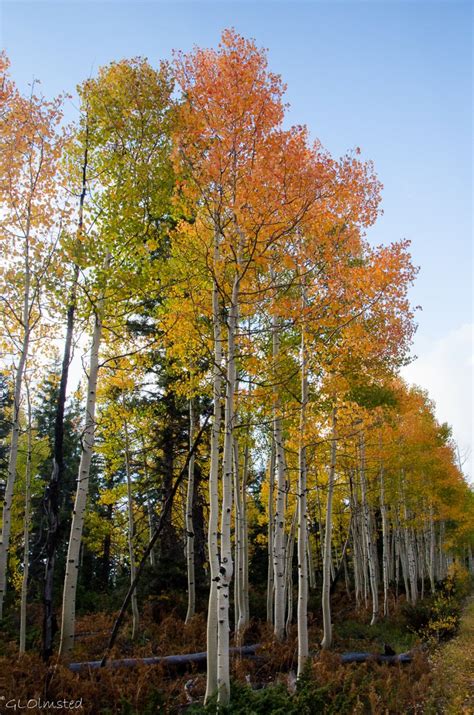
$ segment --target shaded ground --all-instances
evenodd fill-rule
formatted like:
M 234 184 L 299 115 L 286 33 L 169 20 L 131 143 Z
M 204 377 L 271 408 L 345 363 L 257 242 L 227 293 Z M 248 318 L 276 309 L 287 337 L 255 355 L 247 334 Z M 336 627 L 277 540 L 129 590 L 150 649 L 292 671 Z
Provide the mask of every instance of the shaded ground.
M 283 644 L 275 642 L 270 628 L 262 621 L 252 621 L 244 636 L 244 643 L 262 643 L 259 655 L 253 659 L 234 658 L 232 662 L 232 705 L 221 715 L 314 715 L 318 713 L 326 715 L 474 715 L 474 597 L 467 604 L 456 638 L 437 648 L 432 657 L 413 631 L 413 624 L 421 618 L 424 624 L 434 605 L 428 600 L 408 609 L 403 598 L 391 608 L 390 619 L 370 626 L 370 612 L 356 611 L 338 594 L 334 598 L 334 652 L 321 653 L 319 649 L 322 633 L 320 620 L 311 614 L 309 631 L 310 649 L 314 655 L 300 688 L 295 688 L 297 649 L 296 626 Z M 55 700 L 82 699 L 80 715 L 188 715 L 214 711 L 202 707 L 206 676 L 204 669 L 194 665 L 188 669 L 167 670 L 163 665 L 73 673 L 54 658 L 48 667 L 39 659 L 41 608 L 30 608 L 29 644 L 31 651 L 18 660 L 15 623 L 0 639 L 0 712 L 7 712 L 5 697 L 21 700 L 21 707 L 31 698 Z M 139 637 L 133 642 L 130 636 L 130 618 L 126 622 L 110 657 L 115 658 L 159 656 L 203 651 L 206 645 L 206 623 L 204 614 L 196 615 L 186 627 L 178 613 L 155 612 L 152 603 L 143 603 Z M 103 654 L 113 621 L 113 614 L 104 612 L 81 616 L 77 621 L 77 639 L 72 661 L 98 660 Z M 338 653 L 350 651 L 383 652 L 386 644 L 397 653 L 413 650 L 413 661 L 407 665 L 384 665 L 371 660 L 362 664 L 341 665 Z M 458 606 L 446 597 L 441 600 L 443 618 L 450 618 Z M 35 708 L 28 711 L 40 715 L 46 708 Z
M 462 617 L 458 635 L 437 651 L 432 659 L 432 689 L 425 711 L 427 715 L 432 715 L 440 713 L 448 715 L 472 715 L 474 711 L 474 597 L 470 598 Z

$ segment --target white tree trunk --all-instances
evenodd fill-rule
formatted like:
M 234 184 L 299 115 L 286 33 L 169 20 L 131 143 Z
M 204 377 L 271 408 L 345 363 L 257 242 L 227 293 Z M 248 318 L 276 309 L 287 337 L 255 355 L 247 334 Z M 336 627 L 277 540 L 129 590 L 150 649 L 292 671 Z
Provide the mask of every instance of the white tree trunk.
M 237 641 L 240 641 L 239 626 L 243 608 L 242 596 L 243 580 L 243 563 L 242 526 L 242 510 L 239 471 L 240 473 L 239 445 L 237 440 L 234 435 L 233 445 L 234 455 L 234 495 L 235 515 L 234 519 L 235 529 L 235 566 L 234 589 L 234 615 L 235 629 L 237 636 Z
M 208 544 L 210 579 L 210 586 L 207 625 L 207 675 L 205 703 L 217 692 L 217 588 L 219 577 L 219 553 L 218 534 L 219 512 L 219 493 L 218 489 L 219 475 L 219 442 L 221 419 L 222 363 L 222 333 L 218 286 L 214 278 L 212 298 L 213 332 L 214 348 L 213 383 L 213 421 L 211 433 L 210 454 L 209 503 Z M 214 249 L 214 265 L 217 265 L 219 258 L 219 236 L 216 230 Z
M 301 335 L 301 401 L 299 435 L 299 455 L 298 504 L 298 525 L 297 534 L 298 546 L 297 550 L 298 560 L 298 602 L 297 615 L 298 637 L 298 654 L 297 677 L 302 675 L 309 655 L 307 607 L 308 601 L 308 586 L 307 537 L 308 530 L 307 521 L 307 469 L 305 440 L 306 440 L 306 416 L 308 401 L 307 359 L 305 339 L 305 329 L 303 324 Z M 306 298 L 303 287 L 303 307 L 306 307 Z
M 222 479 L 222 500 L 219 579 L 217 591 L 218 626 L 217 673 L 218 701 L 219 705 L 228 705 L 230 698 L 229 643 L 229 598 L 233 569 L 231 545 L 232 487 L 233 441 L 234 419 L 234 396 L 236 384 L 236 366 L 235 339 L 238 320 L 239 278 L 237 274 L 233 281 L 232 295 L 228 321 L 227 378 L 225 401 L 224 430 L 223 470 Z
M 195 564 L 193 510 L 194 498 L 194 476 L 195 458 L 193 453 L 189 461 L 188 470 L 188 476 L 186 500 L 186 553 L 187 569 L 188 591 L 188 604 L 185 623 L 188 623 L 195 613 Z M 195 423 L 194 408 L 192 398 L 189 401 L 189 448 L 191 452 L 194 441 Z
M 402 558 L 401 552 L 400 533 L 398 514 L 397 513 L 394 535 L 395 564 L 395 571 L 394 578 L 395 576 L 396 597 L 398 600 L 399 593 L 400 571 L 400 565 Z M 397 509 L 398 512 L 398 506 Z
M 297 511 L 295 511 L 292 520 L 286 544 L 285 553 L 285 607 L 286 611 L 285 630 L 286 635 L 288 636 L 293 619 L 293 569 L 294 547 L 295 535 L 297 519 Z
M 30 314 L 30 292 L 31 276 L 29 256 L 29 225 L 25 247 L 25 280 L 22 314 L 23 336 L 19 360 L 16 370 L 14 387 L 12 427 L 7 476 L 4 499 L 2 518 L 2 529 L 0 543 L 0 622 L 3 617 L 3 605 L 7 583 L 8 561 L 11 527 L 11 511 L 16 473 L 16 469 L 18 454 L 18 447 L 20 431 L 20 411 L 23 377 L 30 344 L 31 321 Z
M 420 598 L 423 599 L 425 590 L 425 565 L 424 542 L 424 538 L 423 533 L 417 530 L 415 533 L 416 555 L 417 555 L 416 563 L 417 567 L 417 573 L 419 578 L 421 582 L 421 589 Z
M 359 609 L 361 605 L 362 594 L 363 590 L 362 560 L 361 553 L 361 544 L 359 528 L 359 509 L 357 497 L 356 485 L 354 485 L 353 472 L 351 469 L 349 475 L 350 494 L 351 502 L 350 501 L 352 517 L 350 529 L 352 536 L 353 551 L 352 556 L 354 575 L 354 586 L 355 592 L 356 608 Z
M 61 634 L 59 650 L 59 655 L 65 655 L 73 649 L 74 641 L 76 595 L 83 528 L 88 492 L 90 469 L 93 452 L 95 433 L 95 417 L 96 397 L 99 367 L 99 352 L 102 336 L 102 324 L 103 298 L 98 301 L 96 310 L 90 357 L 84 430 L 82 440 L 82 448 L 78 474 L 76 495 L 71 526 L 63 591 Z M 106 256 L 105 269 L 106 273 L 110 263 L 110 255 Z
M 335 476 L 337 443 L 336 442 L 336 409 L 333 407 L 332 418 L 332 429 L 331 452 L 327 496 L 326 521 L 324 543 L 323 578 L 322 595 L 323 633 L 323 638 L 321 645 L 323 649 L 330 649 L 332 645 L 332 633 L 331 612 L 330 595 L 331 577 L 330 572 L 331 554 L 332 532 L 332 506 Z
M 363 431 L 360 432 L 360 474 L 361 494 L 364 522 L 364 528 L 366 549 L 371 593 L 372 597 L 372 611 L 371 626 L 377 621 L 379 611 L 378 600 L 378 590 L 377 575 L 375 559 L 375 548 L 372 535 L 370 512 L 367 496 L 367 491 L 365 465 L 365 441 Z
M 314 566 L 310 535 L 311 535 L 309 522 L 308 527 L 306 539 L 307 549 L 308 574 L 309 580 L 309 588 L 312 590 L 316 588 L 316 581 L 315 570 Z
M 412 604 L 416 604 L 418 596 L 417 581 L 415 556 L 412 531 L 408 525 L 408 512 L 405 499 L 404 497 L 403 509 L 404 511 L 404 535 L 406 558 L 408 570 L 408 577 L 410 593 L 409 599 Z
M 155 530 L 153 520 L 154 515 L 153 508 L 150 498 L 147 501 L 148 531 L 149 529 L 149 540 L 151 541 Z M 155 550 L 156 549 L 152 548 L 149 555 L 150 561 L 150 565 L 154 570 L 156 566 L 156 557 Z
M 416 553 L 413 529 L 407 529 L 406 531 L 408 547 L 407 550 L 410 586 L 411 592 L 411 599 L 413 604 L 417 603 L 418 597 L 417 572 L 416 563 Z
M 439 530 L 438 553 L 439 553 L 438 560 L 438 580 L 443 580 L 446 575 L 446 556 L 444 550 L 445 524 L 443 519 L 439 525 Z
M 31 467 L 32 445 L 32 427 L 31 406 L 28 385 L 26 385 L 27 395 L 27 447 L 25 477 L 25 502 L 24 525 L 24 547 L 23 562 L 24 568 L 22 581 L 20 611 L 20 633 L 19 654 L 25 653 L 26 645 L 26 624 L 27 598 L 29 567 L 29 541 L 30 519 L 31 483 Z
M 435 534 L 434 519 L 433 506 L 434 505 L 430 504 L 429 515 L 429 572 L 431 594 L 435 593 L 435 581 L 436 565 L 436 538 Z
M 125 454 L 125 465 L 127 485 L 127 500 L 128 522 L 128 544 L 130 567 L 130 582 L 134 583 L 136 572 L 136 568 L 134 548 L 135 528 L 133 513 L 133 502 L 130 459 L 130 452 L 128 424 L 125 417 L 124 422 Z M 139 615 L 137 595 L 136 589 L 134 589 L 131 599 L 132 613 L 132 640 L 135 639 L 138 633 L 139 621 Z M 125 402 L 123 398 L 123 406 L 126 407 Z
M 380 449 L 380 505 L 382 521 L 382 538 L 383 554 L 382 558 L 383 568 L 383 577 L 384 597 L 383 614 L 386 618 L 389 614 L 388 602 L 389 584 L 389 538 L 387 512 L 386 508 L 385 499 L 384 466 L 382 456 L 382 444 L 380 440 L 379 451 Z
M 402 568 L 403 579 L 406 598 L 409 603 L 411 602 L 411 595 L 409 575 L 408 557 L 407 548 L 407 542 L 406 535 L 404 532 L 404 536 L 403 540 L 400 536 L 400 557 Z
M 286 476 L 286 465 L 283 441 L 283 433 L 280 415 L 280 401 L 278 395 L 278 389 L 275 384 L 274 391 L 274 415 L 273 424 L 277 474 L 276 485 L 276 500 L 273 535 L 273 546 L 274 550 L 273 557 L 274 595 L 274 634 L 278 640 L 282 640 L 285 633 L 285 608 L 286 604 L 285 561 L 285 512 Z M 274 315 L 272 325 L 273 353 L 273 360 L 278 361 L 280 350 L 280 345 L 278 332 L 279 326 L 276 316 Z M 276 370 L 273 378 L 276 384 Z
M 275 465 L 275 444 L 272 436 L 269 470 L 269 480 L 268 525 L 268 560 L 267 583 L 267 623 L 274 625 L 273 622 L 274 579 L 273 556 L 274 546 L 273 542 L 274 528 L 274 487 Z
M 148 522 L 149 540 L 151 541 L 155 530 L 154 523 L 154 513 L 152 503 L 149 497 L 147 500 L 147 512 Z M 148 472 L 147 457 L 145 445 L 145 441 L 142 434 L 141 442 L 142 446 L 143 458 L 143 463 L 145 483 L 148 489 Z M 152 548 L 150 552 L 150 564 L 153 569 L 156 567 L 156 559 L 155 548 Z
M 317 542 L 317 548 L 319 544 L 319 552 L 321 568 L 322 570 L 324 558 L 324 548 L 323 525 L 322 514 L 320 494 L 320 490 L 317 484 L 316 493 L 317 507 L 318 509 L 316 521 L 317 521 L 318 537 Z
M 239 565 L 240 579 L 241 583 L 240 588 L 240 598 L 241 598 L 239 619 L 237 629 L 239 636 L 249 621 L 249 593 L 248 570 L 248 535 L 247 512 L 247 488 L 249 468 L 249 460 L 250 456 L 249 449 L 249 432 L 247 429 L 246 442 L 244 452 L 244 460 L 240 499 L 240 526 L 241 560 Z

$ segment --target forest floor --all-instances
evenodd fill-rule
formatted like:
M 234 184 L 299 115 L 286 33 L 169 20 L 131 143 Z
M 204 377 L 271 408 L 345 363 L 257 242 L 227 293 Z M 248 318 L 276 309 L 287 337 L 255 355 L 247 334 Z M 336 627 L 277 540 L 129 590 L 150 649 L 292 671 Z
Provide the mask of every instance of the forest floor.
M 428 649 L 415 631 L 415 620 L 425 613 L 428 600 L 409 608 L 402 598 L 391 603 L 390 618 L 370 627 L 370 612 L 355 611 L 343 593 L 333 596 L 335 616 L 333 652 L 320 652 L 319 645 L 322 635 L 321 625 L 316 614 L 310 618 L 310 648 L 313 654 L 307 674 L 297 688 L 295 682 L 297 643 L 295 626 L 284 643 L 275 643 L 270 628 L 262 621 L 251 621 L 242 642 L 262 644 L 255 659 L 237 658 L 232 659 L 232 704 L 224 715 L 269 715 L 273 713 L 288 715 L 393 715 L 474 715 L 474 596 L 467 602 L 456 637 Z M 8 712 L 7 701 L 10 697 L 21 707 L 31 698 L 54 700 L 80 699 L 80 715 L 188 715 L 216 711 L 202 706 L 206 678 L 204 669 L 195 665 L 186 669 L 168 669 L 162 665 L 115 669 L 107 668 L 73 673 L 62 662 L 42 663 L 39 656 L 41 608 L 31 608 L 30 652 L 18 659 L 16 633 L 13 629 L 0 640 L 0 712 Z M 143 604 L 139 638 L 132 642 L 128 617 L 110 657 L 115 658 L 157 656 L 203 651 L 206 643 L 205 615 L 199 614 L 186 626 L 177 612 L 158 613 Z M 78 638 L 71 661 L 95 660 L 103 656 L 114 614 L 102 612 L 80 616 L 77 623 Z M 414 660 L 409 664 L 385 665 L 372 660 L 364 663 L 341 665 L 340 654 L 348 651 L 383 652 L 386 643 L 397 653 L 412 651 Z M 33 713 L 44 713 L 47 708 L 28 709 Z
M 448 715 L 472 715 L 474 711 L 474 596 L 471 596 L 465 608 L 460 625 L 458 635 L 438 650 L 432 658 L 432 686 L 430 696 L 426 708 L 426 713 L 442 713 Z

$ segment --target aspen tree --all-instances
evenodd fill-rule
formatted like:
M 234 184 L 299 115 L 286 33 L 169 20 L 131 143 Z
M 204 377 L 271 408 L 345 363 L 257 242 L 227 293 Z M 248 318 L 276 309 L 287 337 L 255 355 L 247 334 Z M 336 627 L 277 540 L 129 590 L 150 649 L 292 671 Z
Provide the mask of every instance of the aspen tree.
M 227 337 L 227 356 L 226 389 L 224 407 L 224 436 L 222 486 L 221 528 L 219 578 L 217 590 L 218 625 L 217 681 L 218 695 L 218 703 L 227 704 L 230 699 L 229 642 L 229 605 L 230 585 L 233 573 L 233 566 L 231 546 L 232 481 L 233 441 L 233 434 L 235 418 L 234 401 L 237 374 L 236 367 L 236 333 L 239 317 L 239 299 L 240 275 L 236 273 L 233 280 L 231 299 L 229 310 Z
M 293 568 L 294 554 L 295 536 L 297 525 L 298 512 L 295 508 L 292 519 L 289 532 L 287 536 L 285 550 L 285 611 L 286 615 L 285 622 L 285 633 L 288 638 L 291 625 L 293 621 Z
M 61 485 L 64 472 L 64 456 L 63 452 L 64 432 L 64 415 L 70 363 L 71 363 L 80 268 L 76 258 L 73 263 L 73 267 L 66 309 L 66 328 L 60 382 L 57 401 L 54 432 L 53 465 L 49 483 L 45 491 L 44 506 L 48 523 L 46 542 L 46 558 L 43 594 L 43 628 L 42 655 L 44 660 L 48 660 L 53 653 L 54 621 L 53 601 L 54 577 L 57 549 L 59 541 L 59 505 Z M 86 106 L 84 131 L 80 142 L 79 153 L 81 157 L 80 164 L 80 188 L 75 249 L 79 248 L 83 239 L 84 219 L 84 207 L 87 190 L 88 156 L 89 146 L 89 132 Z M 74 149 L 70 148 L 70 154 L 74 155 Z
M 74 645 L 74 638 L 76 599 L 81 544 L 87 498 L 91 463 L 93 452 L 95 436 L 95 417 L 96 401 L 99 366 L 99 353 L 102 337 L 103 326 L 104 294 L 102 293 L 94 312 L 94 320 L 87 386 L 87 394 L 85 412 L 85 422 L 82 440 L 82 447 L 77 482 L 77 487 L 70 533 L 66 569 L 63 588 L 61 631 L 59 654 L 66 655 L 71 651 Z M 107 254 L 104 264 L 104 271 L 106 275 L 110 265 L 111 255 Z
M 187 56 L 178 55 L 176 65 L 177 77 L 186 98 L 181 108 L 177 140 L 177 153 L 183 176 L 183 192 L 200 203 L 201 210 L 195 236 L 205 242 L 204 232 L 212 230 L 219 233 L 219 253 L 216 260 L 207 263 L 216 293 L 220 295 L 227 318 L 226 332 L 219 339 L 226 339 L 226 389 L 224 413 L 221 531 L 219 560 L 211 568 L 211 579 L 218 578 L 218 625 L 217 683 L 209 671 L 216 667 L 213 654 L 215 623 L 210 610 L 214 608 L 214 586 L 211 585 L 208 631 L 208 683 L 206 699 L 217 691 L 220 704 L 225 705 L 230 695 L 228 671 L 228 590 L 233 571 L 230 546 L 230 523 L 232 496 L 233 431 L 235 427 L 234 396 L 236 384 L 236 327 L 246 288 L 251 288 L 256 262 L 296 224 L 312 199 L 309 194 L 301 197 L 301 181 L 305 174 L 304 161 L 308 154 L 304 133 L 298 129 L 282 132 L 280 126 L 283 115 L 281 79 L 267 71 L 265 56 L 254 45 L 230 31 L 225 31 L 218 52 L 198 50 Z M 279 183 L 287 188 L 288 197 L 274 187 Z M 212 515 L 209 530 L 214 530 L 215 519 Z M 203 105 L 209 108 L 204 114 L 200 111 Z M 230 95 L 236 102 L 227 102 Z
M 239 643 L 240 641 L 239 624 L 243 608 L 242 595 L 242 581 L 243 559 L 242 548 L 243 550 L 242 538 L 243 534 L 242 525 L 242 509 L 239 472 L 240 472 L 239 453 L 239 444 L 236 436 L 234 436 L 233 444 L 234 454 L 233 470 L 234 482 L 234 500 L 235 510 L 234 515 L 235 547 L 235 567 L 234 590 L 234 615 L 236 638 Z
M 434 521 L 434 512 L 432 503 L 430 503 L 429 512 L 429 533 L 430 537 L 429 544 L 429 575 L 430 581 L 431 593 L 434 594 L 435 590 L 435 580 L 436 552 L 435 554 L 436 546 L 436 541 Z
M 273 554 L 274 544 L 273 546 L 274 532 L 274 492 L 275 460 L 275 447 L 273 437 L 271 443 L 269 464 L 268 471 L 269 486 L 268 505 L 268 524 L 267 528 L 268 548 L 267 592 L 266 610 L 267 614 L 267 623 L 273 625 L 274 580 Z
M 250 618 L 249 603 L 249 555 L 248 532 L 247 507 L 247 489 L 249 474 L 250 457 L 249 434 L 249 428 L 247 428 L 246 440 L 245 444 L 242 482 L 241 489 L 242 515 L 241 523 L 242 533 L 242 589 L 241 587 L 242 603 L 241 616 L 239 620 L 239 632 L 248 624 Z M 250 395 L 250 385 L 249 392 Z
M 375 623 L 378 617 L 379 610 L 378 601 L 378 587 L 375 560 L 374 547 L 371 525 L 370 509 L 367 497 L 366 466 L 365 465 L 365 436 L 363 430 L 363 426 L 361 426 L 359 441 L 360 463 L 360 473 L 361 494 L 363 514 L 364 538 L 366 550 L 372 600 L 372 611 L 371 626 Z
M 380 435 L 379 445 L 380 457 L 379 477 L 380 481 L 380 505 L 382 521 L 382 545 L 383 553 L 382 557 L 383 565 L 383 577 L 384 597 L 383 614 L 385 618 L 389 615 L 388 608 L 389 576 L 389 536 L 388 529 L 389 529 L 385 499 L 384 467 L 382 453 L 382 436 Z
M 95 432 L 95 412 L 100 350 L 105 326 L 107 338 L 124 329 L 127 317 L 136 310 L 138 297 L 146 294 L 160 267 L 159 261 L 150 262 L 150 245 L 158 246 L 161 239 L 160 230 L 155 228 L 158 219 L 169 210 L 171 166 L 169 133 L 172 84 L 166 66 L 154 71 L 146 61 L 140 59 L 113 63 L 99 70 L 98 77 L 87 81 L 79 88 L 81 100 L 87 111 L 88 147 L 89 189 L 92 195 L 88 212 L 90 227 L 81 257 L 91 285 L 86 286 L 89 303 L 85 311 L 93 313 L 93 328 L 87 391 L 84 432 L 64 583 L 60 651 L 62 655 L 70 651 L 74 643 L 74 628 L 79 560 Z M 115 299 L 114 311 L 110 306 Z
M 331 648 L 332 642 L 332 629 L 330 599 L 330 571 L 331 549 L 332 521 L 332 505 L 334 486 L 336 463 L 336 452 L 337 448 L 336 435 L 336 408 L 334 407 L 332 411 L 332 428 L 331 451 L 331 458 L 329 472 L 326 513 L 326 521 L 324 543 L 323 577 L 322 596 L 323 630 L 323 640 L 321 644 L 323 649 L 327 649 Z
M 43 329 L 40 324 L 41 310 L 45 284 L 51 277 L 58 237 L 65 211 L 58 180 L 58 164 L 64 143 L 64 135 L 58 128 L 62 115 L 62 98 L 49 102 L 35 95 L 34 82 L 29 97 L 22 97 L 7 76 L 8 64 L 2 54 L 0 73 L 2 84 L 2 101 L 0 117 L 0 222 L 4 239 L 0 247 L 2 258 L 1 276 L 3 284 L 0 316 L 4 325 L 3 333 L 10 336 L 8 351 L 14 351 L 13 415 L 8 465 L 2 516 L 2 529 L 0 543 L 0 621 L 3 615 L 3 605 L 6 589 L 11 527 L 11 508 L 15 481 L 20 431 L 20 413 L 25 368 L 33 337 Z
M 25 503 L 24 524 L 23 547 L 23 574 L 21 591 L 20 612 L 20 628 L 19 651 L 20 655 L 25 653 L 26 643 L 26 627 L 27 605 L 28 582 L 29 570 L 29 546 L 30 524 L 31 496 L 31 472 L 32 450 L 32 417 L 30 393 L 28 382 L 25 385 L 26 390 L 27 408 L 27 447 L 25 473 Z
M 210 459 L 208 545 L 210 573 L 210 588 L 208 606 L 207 629 L 207 679 L 205 701 L 214 695 L 218 688 L 217 673 L 217 645 L 218 641 L 217 612 L 217 589 L 219 578 L 219 548 L 218 544 L 219 498 L 218 486 L 219 476 L 219 441 L 221 425 L 222 361 L 222 335 L 221 316 L 218 287 L 216 279 L 214 279 L 212 293 L 212 309 L 214 356 L 212 375 L 213 379 L 213 420 L 211 432 Z M 214 265 L 219 262 L 219 235 L 216 228 L 214 240 Z
M 246 494 L 249 466 L 249 436 L 247 427 L 244 449 L 242 471 L 242 480 L 239 479 L 240 470 L 239 451 L 239 445 L 236 437 L 234 437 L 234 472 L 235 516 L 235 584 L 234 597 L 235 629 L 238 642 L 249 619 L 248 594 L 248 534 L 247 515 Z
M 126 412 L 127 408 L 125 400 L 125 395 L 123 392 L 122 397 L 122 404 L 124 416 L 123 421 L 124 443 L 124 456 L 127 485 L 127 501 L 128 523 L 128 531 L 127 535 L 130 565 L 130 582 L 134 583 L 136 574 L 135 551 L 134 547 L 135 527 L 133 512 L 132 480 L 130 458 L 131 460 L 129 429 Z M 135 589 L 131 597 L 132 613 L 132 640 L 134 640 L 138 634 L 139 620 L 139 613 L 137 597 L 137 593 Z
M 152 503 L 149 497 L 146 504 L 147 508 L 149 538 L 150 542 L 154 533 L 154 512 Z M 145 481 L 148 484 L 148 468 L 147 455 L 145 447 L 145 439 L 143 433 L 141 436 L 141 442 L 143 457 L 143 469 Z M 152 546 L 150 550 L 149 560 L 150 558 L 150 565 L 153 570 L 156 566 L 156 559 L 155 550 Z M 194 452 L 192 456 L 194 458 Z
M 194 494 L 194 482 L 195 460 L 193 453 L 188 464 L 188 477 L 186 499 L 186 511 L 185 515 L 186 537 L 186 554 L 187 568 L 188 590 L 188 604 L 185 622 L 188 623 L 195 613 L 195 574 L 194 551 L 194 533 L 193 516 Z M 193 400 L 189 399 L 189 449 L 191 449 L 194 442 L 195 420 Z
M 303 318 L 301 333 L 301 345 L 300 349 L 301 361 L 301 401 L 299 430 L 298 467 L 298 523 L 297 527 L 298 569 L 298 658 L 297 677 L 302 676 L 309 653 L 307 612 L 308 594 L 307 532 L 307 483 L 306 434 L 308 399 L 308 378 L 307 373 L 308 369 L 305 316 Z M 305 314 L 307 310 L 307 294 L 303 276 L 302 295 L 302 313 Z
M 276 500 L 273 531 L 273 569 L 274 591 L 274 634 L 280 640 L 284 637 L 285 619 L 285 593 L 286 589 L 285 568 L 285 504 L 286 482 L 286 462 L 283 443 L 283 433 L 281 419 L 279 413 L 281 409 L 275 375 L 274 382 L 274 397 L 273 440 L 275 447 L 276 475 Z M 277 364 L 279 353 L 279 324 L 277 318 L 273 316 L 272 327 L 273 361 Z

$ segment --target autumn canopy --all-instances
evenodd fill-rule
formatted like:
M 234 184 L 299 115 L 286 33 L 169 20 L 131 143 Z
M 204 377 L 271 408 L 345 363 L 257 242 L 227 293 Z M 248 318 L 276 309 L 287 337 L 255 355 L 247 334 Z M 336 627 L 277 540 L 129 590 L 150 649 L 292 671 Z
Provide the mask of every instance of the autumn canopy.
M 90 610 L 107 593 L 116 611 L 127 592 L 132 614 L 132 642 L 139 638 L 142 605 L 155 597 L 176 599 L 188 625 L 199 611 L 207 615 L 207 701 L 230 702 L 230 646 L 242 644 L 251 618 L 265 620 L 279 643 L 297 626 L 297 676 L 302 675 L 312 650 L 333 648 L 332 593 L 342 585 L 356 608 L 369 610 L 372 624 L 388 616 L 400 597 L 413 605 L 447 576 L 454 563 L 473 570 L 474 516 L 472 493 L 462 473 L 449 427 L 438 422 L 428 394 L 403 382 L 398 371 L 407 361 L 416 323 L 407 293 L 416 276 L 406 240 L 377 247 L 365 237 L 380 212 L 381 186 L 371 162 L 363 162 L 359 148 L 335 159 L 301 126 L 285 128 L 284 84 L 268 67 L 266 53 L 232 30 L 225 30 L 218 49 L 195 49 L 155 68 L 140 58 L 111 63 L 78 87 L 79 107 L 74 123 L 63 126 L 64 96 L 47 102 L 36 86 L 24 97 L 10 78 L 7 57 L 0 55 L 0 236 L 2 296 L 0 307 L 2 355 L 0 422 L 3 510 L 0 549 L 0 618 L 20 613 L 20 651 L 26 650 L 28 605 L 42 604 L 42 657 L 47 660 L 57 653 L 70 661 L 76 642 L 76 613 Z M 311 643 L 310 618 L 321 624 L 322 642 Z M 77 387 L 77 371 L 81 358 L 85 375 Z

